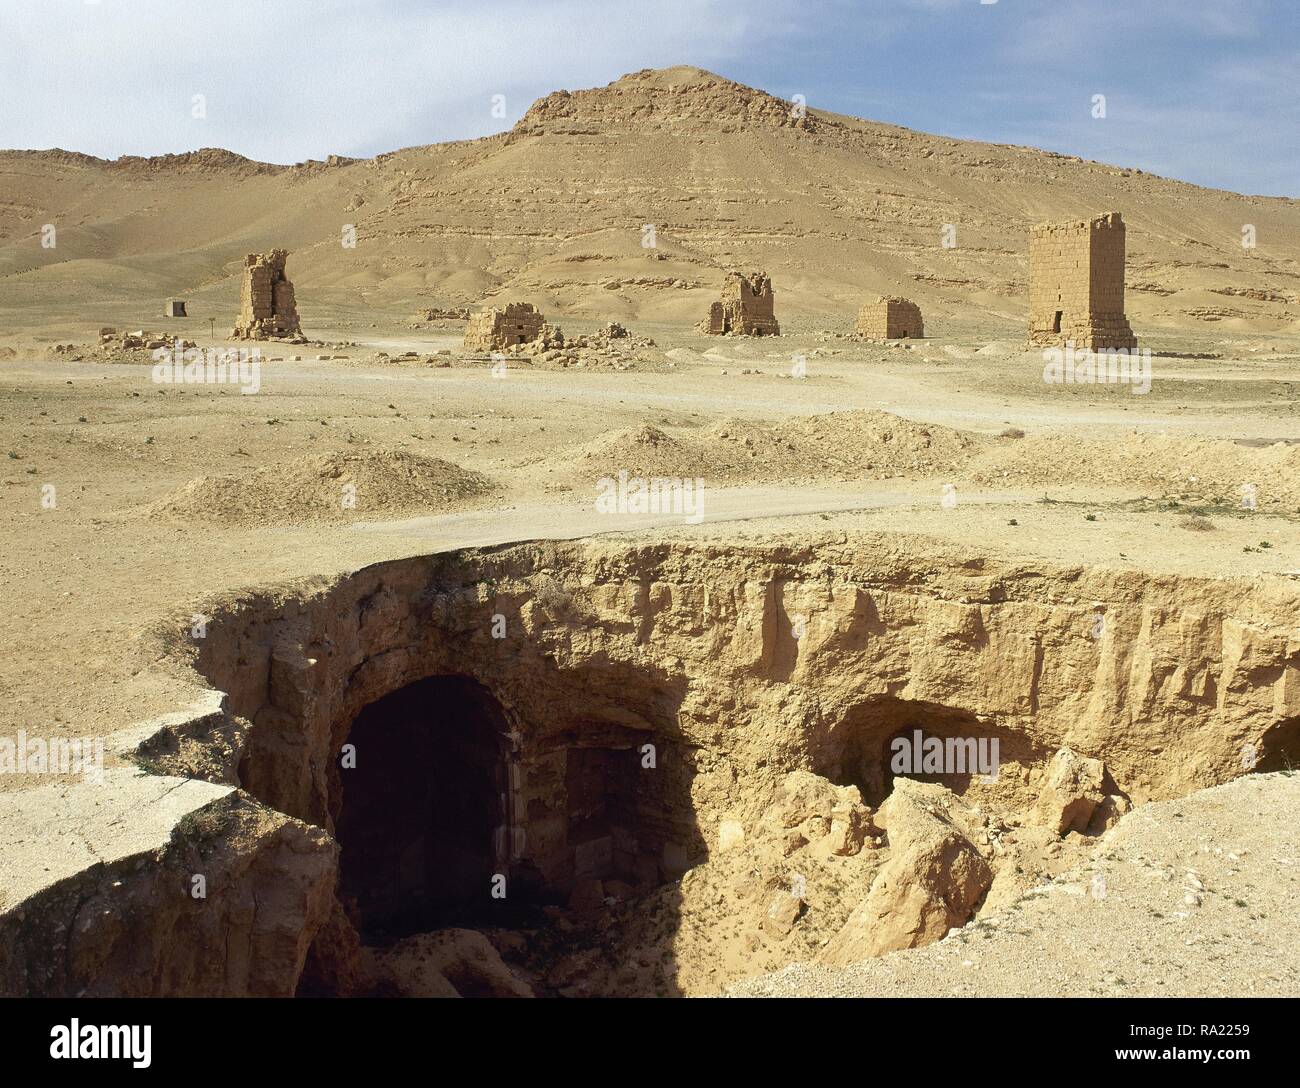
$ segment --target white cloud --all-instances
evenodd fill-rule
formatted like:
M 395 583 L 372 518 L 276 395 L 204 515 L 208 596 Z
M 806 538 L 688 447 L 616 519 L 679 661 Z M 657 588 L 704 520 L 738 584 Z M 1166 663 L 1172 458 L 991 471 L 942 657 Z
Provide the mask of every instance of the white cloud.
M 599 85 L 637 68 L 683 63 L 718 66 L 765 41 L 764 26 L 741 6 L 714 0 L 653 0 L 620 6 L 593 0 L 553 0 L 549 3 L 497 0 L 493 4 L 362 0 L 104 0 L 90 5 L 79 0 L 4 0 L 0 5 L 0 37 L 14 49 L 14 61 L 0 68 L 0 147 L 61 146 L 106 156 L 224 146 L 255 158 L 283 162 L 332 154 L 368 154 L 409 144 L 472 136 L 509 126 L 537 96 L 559 87 Z M 506 95 L 507 120 L 491 117 L 491 95 Z M 206 96 L 206 118 L 192 117 L 194 95 Z M 793 10 L 796 4 L 779 3 L 768 9 Z
M 1247 191 L 1294 194 L 1296 173 L 1294 81 L 1297 13 L 1294 0 L 1094 0 L 1087 4 L 1015 0 L 982 7 L 977 0 L 99 0 L 0 0 L 0 147 L 64 147 L 108 157 L 221 146 L 267 162 L 377 153 L 405 146 L 478 136 L 509 127 L 537 97 L 556 89 L 598 86 L 639 68 L 694 63 L 780 94 L 805 93 L 812 105 L 891 120 L 931 132 L 1045 146 Z M 1106 122 L 1086 122 L 1092 93 L 1106 93 L 1111 111 Z M 191 117 L 194 95 L 206 96 L 206 118 Z M 492 95 L 505 95 L 506 117 L 492 116 Z

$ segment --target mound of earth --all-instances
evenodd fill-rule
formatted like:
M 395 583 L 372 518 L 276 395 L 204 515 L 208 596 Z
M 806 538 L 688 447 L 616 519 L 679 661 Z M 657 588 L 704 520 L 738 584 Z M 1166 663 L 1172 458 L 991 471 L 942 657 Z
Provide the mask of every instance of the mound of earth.
M 1148 489 L 1162 496 L 1173 495 L 1240 507 L 1251 499 L 1259 510 L 1300 510 L 1300 446 L 1279 442 L 1259 449 L 1227 441 L 1141 433 L 1119 438 L 1071 438 L 1067 443 L 1050 434 L 996 445 L 971 466 L 971 477 L 978 482 L 1008 486 L 1047 484 L 1072 478 L 1077 484 L 1104 486 L 1131 486 Z
M 970 459 L 978 450 L 976 437 L 941 426 L 920 424 L 879 411 L 848 411 L 796 419 L 757 422 L 737 419 L 724 420 L 701 430 L 674 429 L 671 433 L 652 425 L 612 432 L 564 453 L 553 462 L 557 471 L 603 476 L 625 470 L 632 476 L 693 478 L 730 482 L 798 482 L 947 474 Z
M 444 512 L 467 508 L 498 488 L 487 476 L 439 459 L 398 451 L 357 453 L 336 453 L 303 457 L 240 474 L 198 477 L 147 509 L 146 514 L 232 525 L 263 525 L 376 519 L 407 514 Z

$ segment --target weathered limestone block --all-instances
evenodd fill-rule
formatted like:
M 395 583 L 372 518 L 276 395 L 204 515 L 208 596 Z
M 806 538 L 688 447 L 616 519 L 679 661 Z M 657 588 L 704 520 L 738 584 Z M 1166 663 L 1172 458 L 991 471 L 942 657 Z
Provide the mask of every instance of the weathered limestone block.
M 1053 829 L 1057 835 L 1064 835 L 1070 831 L 1086 831 L 1105 795 L 1106 770 L 1101 761 L 1080 756 L 1067 747 L 1058 751 L 1047 768 L 1045 784 L 1034 809 L 1034 823 Z
M 898 778 L 893 791 L 876 814 L 876 822 L 888 831 L 891 855 L 877 875 L 866 898 L 855 908 L 842 928 L 822 950 L 818 961 L 839 967 L 899 949 L 917 947 L 937 941 L 953 928 L 965 924 L 992 881 L 992 871 L 978 849 L 959 825 L 970 821 L 953 819 L 946 806 L 962 804 L 941 787 Z
M 1132 810 L 1132 804 L 1126 797 L 1116 794 L 1107 794 L 1097 806 L 1087 829 L 1089 835 L 1100 835 L 1117 825 L 1124 815 Z
M 806 905 L 802 898 L 784 889 L 778 888 L 773 890 L 764 905 L 762 927 L 772 938 L 781 939 L 788 934 L 803 913 Z

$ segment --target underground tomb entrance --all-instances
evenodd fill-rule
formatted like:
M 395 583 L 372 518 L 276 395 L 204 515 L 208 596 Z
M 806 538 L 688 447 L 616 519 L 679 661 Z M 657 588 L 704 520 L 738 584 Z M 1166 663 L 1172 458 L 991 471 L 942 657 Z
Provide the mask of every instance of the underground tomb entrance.
M 510 927 L 543 925 L 543 906 L 596 906 L 611 897 L 624 902 L 680 877 L 704 851 L 690 799 L 690 768 L 677 743 L 646 730 L 600 720 L 587 721 L 578 729 L 540 737 L 514 723 L 495 696 L 472 677 L 454 675 L 425 678 L 405 685 L 366 705 L 354 718 L 337 764 L 333 827 L 341 849 L 338 895 L 364 943 L 382 945 L 414 934 L 449 927 Z
M 1257 754 L 1257 761 L 1249 768 L 1257 773 L 1285 772 L 1290 773 L 1300 767 L 1300 715 L 1277 722 L 1264 733 Z
M 1042 761 L 1048 753 L 1019 732 L 985 721 L 966 709 L 942 704 L 879 695 L 854 705 L 829 732 L 825 742 L 814 755 L 814 770 L 837 785 L 857 785 L 864 802 L 875 809 L 888 797 L 898 776 L 942 785 L 961 797 L 978 775 L 996 774 L 998 765 L 1012 761 L 1024 764 Z
M 335 829 L 340 848 L 340 897 L 352 907 L 363 941 L 391 939 L 447 925 L 475 924 L 489 920 L 491 876 L 502 868 L 501 831 L 508 824 L 505 749 L 509 727 L 499 702 L 481 685 L 465 676 L 437 676 L 410 683 L 365 706 L 355 718 L 340 759 L 340 804 Z M 355 753 L 354 766 L 345 762 Z

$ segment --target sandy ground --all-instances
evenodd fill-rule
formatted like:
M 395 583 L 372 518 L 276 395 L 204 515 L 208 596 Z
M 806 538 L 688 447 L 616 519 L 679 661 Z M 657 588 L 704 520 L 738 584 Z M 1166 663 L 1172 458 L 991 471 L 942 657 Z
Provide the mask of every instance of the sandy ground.
M 588 371 L 511 368 L 495 379 L 486 360 L 432 355 L 458 344 L 456 327 L 417 333 L 394 325 L 350 349 L 268 347 L 257 395 L 240 395 L 233 387 L 157 385 L 146 365 L 73 362 L 28 350 L 0 364 L 0 441 L 5 518 L 0 563 L 1 724 L 67 734 L 103 734 L 173 709 L 179 690 L 145 634 L 160 624 L 187 625 L 204 600 L 254 585 L 338 572 L 388 558 L 462 546 L 654 528 L 706 537 L 711 523 L 743 521 L 754 533 L 799 526 L 892 529 L 957 541 L 1030 561 L 1127 566 L 1154 571 L 1291 576 L 1300 569 L 1297 481 L 1299 427 L 1300 343 L 1271 337 L 1222 362 L 1156 357 L 1151 394 L 1136 397 L 1123 386 L 1047 386 L 1037 357 L 998 340 L 935 338 L 903 348 L 791 335 L 776 341 L 721 341 L 662 326 L 643 329 L 658 341 L 646 361 L 671 370 Z M 707 483 L 702 525 L 684 525 L 681 516 L 599 513 L 594 502 L 599 475 L 657 470 L 643 438 L 646 427 L 670 439 L 673 468 Z M 437 466 L 428 477 L 364 476 L 351 509 L 326 502 L 341 480 L 327 479 L 319 517 L 304 514 L 301 473 L 329 455 L 407 466 L 411 459 Z M 205 478 L 222 482 L 185 505 L 186 486 Z M 1136 433 L 1156 444 L 1117 456 Z M 1255 487 L 1256 509 L 1241 508 L 1241 485 Z M 807 378 L 787 376 L 797 356 L 807 359 Z M 1169 350 L 1207 349 L 1188 334 Z M 394 361 L 396 348 L 422 352 L 416 360 Z M 467 473 L 487 483 L 458 492 Z M 302 362 L 269 360 L 300 351 Z M 1203 532 L 1186 526 L 1198 511 Z M 1013 427 L 1025 438 L 996 438 Z
M 394 152 L 376 159 L 269 167 L 220 151 L 112 163 L 64 152 L 0 152 L 0 639 L 0 735 L 109 736 L 186 707 L 197 693 L 160 646 L 228 597 L 253 587 L 302 582 L 405 556 L 531 539 L 626 533 L 706 540 L 741 534 L 882 531 L 1023 563 L 1274 581 L 1290 589 L 1300 576 L 1300 347 L 1296 200 L 1238 196 L 1036 149 L 968 143 L 819 112 L 791 127 L 787 103 L 688 67 L 636 73 L 604 88 L 540 100 L 508 135 Z M 736 988 L 751 994 L 1291 993 L 1296 987 L 1296 778 L 1262 775 L 1130 813 L 1084 865 L 936 945 L 840 971 L 799 966 Z M 1026 232 L 1034 221 L 1113 209 L 1128 222 L 1126 311 L 1152 359 L 1151 387 L 1045 384 L 1041 355 L 1025 350 Z M 163 786 L 118 764 L 107 804 L 36 776 L 0 774 L 0 814 L 11 814 L 0 882 L 23 892 L 100 860 L 153 849 L 170 835 L 170 819 L 131 816 Z M 100 326 L 150 329 L 213 346 L 234 317 L 243 255 L 285 246 L 309 345 L 265 345 L 256 395 L 229 385 L 159 385 L 144 358 L 106 360 L 96 349 Z M 581 368 L 510 358 L 504 372 L 461 350 L 461 323 L 418 320 L 422 309 L 532 300 L 572 338 L 616 319 L 654 347 L 586 357 Z M 713 340 L 692 331 L 730 267 L 771 272 L 784 336 L 766 340 Z M 702 481 L 700 516 L 602 511 L 601 480 L 623 473 Z M 867 344 L 849 337 L 857 307 L 879 293 L 902 293 L 921 302 L 930 338 L 910 344 Z M 175 806 L 197 805 L 212 791 L 193 783 L 175 789 Z M 187 298 L 189 320 L 157 317 L 166 296 Z M 940 244 L 938 225 L 959 225 L 959 245 Z M 1258 227 L 1258 248 L 1241 247 L 1244 222 Z M 340 225 L 355 226 L 356 247 L 339 246 Z M 43 224 L 58 224 L 57 246 L 42 243 Z M 112 827 L 94 843 L 83 827 Z

